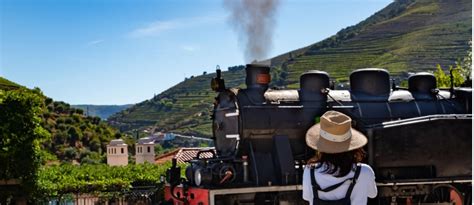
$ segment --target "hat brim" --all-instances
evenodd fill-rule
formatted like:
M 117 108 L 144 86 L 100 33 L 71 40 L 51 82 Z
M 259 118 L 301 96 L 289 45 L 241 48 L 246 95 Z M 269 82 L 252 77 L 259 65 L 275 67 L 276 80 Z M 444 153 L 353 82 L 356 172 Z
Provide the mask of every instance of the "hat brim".
M 352 134 L 351 138 L 345 141 L 341 142 L 333 142 L 326 139 L 320 136 L 320 123 L 314 125 L 307 131 L 306 136 L 306 144 L 313 149 L 325 153 L 340 153 L 349 151 L 357 149 L 362 147 L 366 145 L 368 141 L 365 135 L 355 129 L 351 128 L 351 132 Z

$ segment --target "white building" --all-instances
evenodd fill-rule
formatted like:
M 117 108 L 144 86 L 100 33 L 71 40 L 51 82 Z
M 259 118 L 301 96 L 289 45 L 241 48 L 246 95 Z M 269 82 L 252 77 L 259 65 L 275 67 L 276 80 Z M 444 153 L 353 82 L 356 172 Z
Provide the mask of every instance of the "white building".
M 127 165 L 128 163 L 128 146 L 124 142 L 122 139 L 113 139 L 107 146 L 107 164 L 111 166 L 116 166 Z
M 136 151 L 135 155 L 136 163 L 139 164 L 143 163 L 146 161 L 150 163 L 154 163 L 155 161 L 155 153 L 154 149 L 155 143 L 155 139 L 150 137 L 146 137 L 138 140 L 136 144 Z

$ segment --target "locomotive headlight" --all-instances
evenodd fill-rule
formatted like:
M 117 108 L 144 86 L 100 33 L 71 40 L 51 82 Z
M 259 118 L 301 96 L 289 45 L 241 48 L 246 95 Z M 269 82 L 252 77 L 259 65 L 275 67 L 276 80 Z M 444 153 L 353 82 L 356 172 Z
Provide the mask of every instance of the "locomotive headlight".
M 209 169 L 203 168 L 199 168 L 195 170 L 194 175 L 194 182 L 196 186 L 200 186 L 209 185 L 212 181 L 212 174 Z
M 200 186 L 202 181 L 202 176 L 201 169 L 197 169 L 194 174 L 194 183 L 198 186 Z

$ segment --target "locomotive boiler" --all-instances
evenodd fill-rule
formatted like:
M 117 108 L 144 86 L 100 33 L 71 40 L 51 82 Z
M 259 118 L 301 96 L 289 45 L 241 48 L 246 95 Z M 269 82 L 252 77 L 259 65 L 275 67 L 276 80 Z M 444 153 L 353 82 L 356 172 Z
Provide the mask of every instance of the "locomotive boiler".
M 322 114 L 329 110 L 336 110 L 351 116 L 354 127 L 368 136 L 368 144 L 365 148 L 368 154 L 367 161 L 374 169 L 379 190 L 378 198 L 369 202 L 375 204 L 440 203 L 470 204 L 471 187 L 472 111 L 472 88 L 437 89 L 435 75 L 428 73 L 418 73 L 409 77 L 407 89 L 399 88 L 391 83 L 389 72 L 383 69 L 373 68 L 360 69 L 352 72 L 349 78 L 350 90 L 332 90 L 330 77 L 326 72 L 312 70 L 301 74 L 299 89 L 270 89 L 270 67 L 261 65 L 249 64 L 246 68 L 246 89 L 226 88 L 219 69 L 211 83 L 212 89 L 217 92 L 212 115 L 212 125 L 215 150 L 203 150 L 214 154 L 212 158 L 202 158 L 200 152 L 189 164 L 185 171 L 186 179 L 180 178 L 179 167 L 173 166 L 168 173 L 168 185 L 165 192 L 165 199 L 172 204 L 304 204 L 301 197 L 301 184 L 303 169 L 308 159 L 314 155 L 314 151 L 305 145 L 305 132 L 317 122 Z

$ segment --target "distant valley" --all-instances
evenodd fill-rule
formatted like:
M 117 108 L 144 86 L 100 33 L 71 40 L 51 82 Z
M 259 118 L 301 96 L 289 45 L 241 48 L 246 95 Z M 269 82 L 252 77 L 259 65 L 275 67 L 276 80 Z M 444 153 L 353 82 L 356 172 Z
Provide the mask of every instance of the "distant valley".
M 85 115 L 90 116 L 96 117 L 100 117 L 101 119 L 105 120 L 110 116 L 114 114 L 130 107 L 134 105 L 133 104 L 119 105 L 94 105 L 84 104 L 82 105 L 71 105 L 71 107 L 83 110 Z

